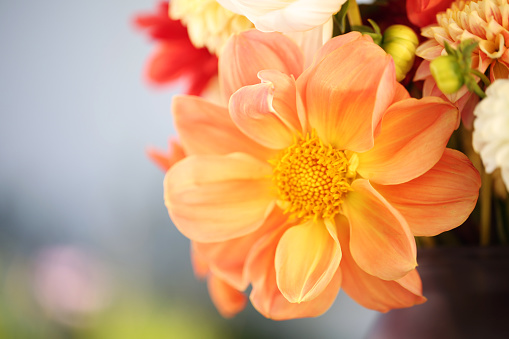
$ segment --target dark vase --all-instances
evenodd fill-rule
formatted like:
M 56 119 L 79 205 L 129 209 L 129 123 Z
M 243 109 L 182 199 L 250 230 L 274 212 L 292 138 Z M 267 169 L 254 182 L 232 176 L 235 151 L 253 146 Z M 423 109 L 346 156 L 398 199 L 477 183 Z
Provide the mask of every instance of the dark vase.
M 458 247 L 456 248 L 442 248 L 420 249 L 418 253 L 419 272 L 423 282 L 423 295 L 429 299 L 424 304 L 405 309 L 393 310 L 385 314 L 381 314 L 370 331 L 367 339 L 427 339 L 484 338 L 488 339 L 509 338 L 509 247 Z

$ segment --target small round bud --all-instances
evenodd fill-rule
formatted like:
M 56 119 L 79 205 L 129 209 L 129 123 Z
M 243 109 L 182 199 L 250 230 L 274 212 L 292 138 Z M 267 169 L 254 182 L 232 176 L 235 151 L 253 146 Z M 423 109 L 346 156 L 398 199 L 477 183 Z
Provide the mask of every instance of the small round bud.
M 383 35 L 383 40 L 382 47 L 386 52 L 392 56 L 395 64 L 397 81 L 403 80 L 412 67 L 415 56 L 415 52 L 419 42 L 416 33 L 410 28 L 403 25 L 392 25 L 386 29 Z
M 432 75 L 436 82 L 439 89 L 445 94 L 452 94 L 458 91 L 465 83 L 465 79 L 463 73 L 459 64 L 457 58 L 451 55 L 445 55 L 435 58 L 430 64 L 430 70 Z

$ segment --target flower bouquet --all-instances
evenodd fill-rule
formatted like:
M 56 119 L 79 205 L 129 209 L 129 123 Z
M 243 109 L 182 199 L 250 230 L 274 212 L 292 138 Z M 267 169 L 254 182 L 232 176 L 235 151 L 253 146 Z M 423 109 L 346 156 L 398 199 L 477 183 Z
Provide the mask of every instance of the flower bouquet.
M 382 312 L 425 303 L 418 267 L 417 248 L 460 243 L 466 246 L 506 244 L 508 235 L 509 141 L 509 3 L 505 0 L 454 1 L 443 0 L 387 0 L 358 5 L 355 0 L 288 1 L 244 0 L 174 0 L 160 4 L 154 13 L 137 15 L 136 25 L 150 34 L 157 47 L 147 66 L 147 78 L 155 84 L 184 83 L 186 94 L 173 97 L 171 110 L 178 135 L 170 139 L 168 151 L 149 150 L 149 156 L 165 171 L 164 200 L 173 224 L 191 241 L 191 255 L 196 275 L 206 279 L 212 300 L 222 315 L 228 318 L 243 310 L 248 300 L 264 317 L 279 320 L 317 316 L 327 311 L 341 288 L 362 306 Z

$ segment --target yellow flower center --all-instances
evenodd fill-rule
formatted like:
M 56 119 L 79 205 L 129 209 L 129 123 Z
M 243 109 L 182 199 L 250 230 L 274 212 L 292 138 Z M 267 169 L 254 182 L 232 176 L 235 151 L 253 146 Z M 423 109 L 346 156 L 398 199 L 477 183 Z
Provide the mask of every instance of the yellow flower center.
M 214 0 L 171 0 L 170 17 L 175 20 L 181 20 L 183 24 L 187 26 L 189 37 L 194 46 L 198 48 L 207 47 L 211 53 L 219 55 L 225 43 L 231 35 L 253 28 L 253 24 L 245 17 L 234 13 L 224 8 Z
M 352 190 L 350 184 L 355 177 L 358 158 L 355 153 L 348 158 L 344 151 L 338 150 L 329 145 L 324 145 L 314 132 L 295 141 L 293 145 L 282 151 L 276 160 L 272 161 L 273 169 L 273 179 L 279 195 L 280 204 L 285 211 L 299 218 L 331 218 L 340 212 L 343 196 Z

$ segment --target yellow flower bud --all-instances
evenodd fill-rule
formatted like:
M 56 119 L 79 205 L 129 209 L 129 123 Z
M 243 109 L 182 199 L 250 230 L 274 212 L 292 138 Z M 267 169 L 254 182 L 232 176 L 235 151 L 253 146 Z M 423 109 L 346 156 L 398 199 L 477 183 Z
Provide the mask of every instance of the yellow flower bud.
M 392 56 L 395 64 L 397 81 L 403 80 L 412 67 L 415 56 L 415 52 L 419 42 L 416 33 L 410 28 L 403 25 L 392 25 L 386 29 L 383 35 L 383 40 L 382 47 L 386 52 Z
M 445 94 L 452 94 L 456 92 L 464 85 L 465 81 L 463 73 L 459 64 L 457 58 L 451 55 L 444 55 L 436 58 L 430 64 L 430 70 L 432 75 L 436 82 L 439 89 Z

